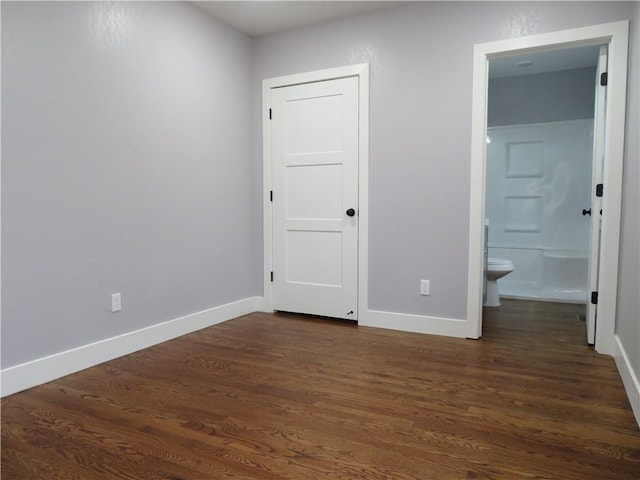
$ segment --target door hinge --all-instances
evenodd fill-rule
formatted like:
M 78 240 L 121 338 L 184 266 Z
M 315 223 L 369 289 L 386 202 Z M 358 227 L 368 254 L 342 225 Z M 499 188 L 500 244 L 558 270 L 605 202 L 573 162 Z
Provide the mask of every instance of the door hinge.
M 598 293 L 597 291 L 593 291 L 591 294 L 591 304 L 596 305 L 598 304 Z
M 270 194 L 270 201 L 273 202 L 273 192 L 271 189 Z
M 597 184 L 596 187 L 596 197 L 603 197 L 603 184 Z
M 273 109 L 269 108 L 269 118 L 271 121 L 272 117 L 272 110 Z
M 273 282 L 274 280 L 274 273 L 272 270 L 270 273 L 270 281 Z
M 608 72 L 602 72 L 600 78 L 600 85 L 603 86 L 607 86 L 608 82 Z

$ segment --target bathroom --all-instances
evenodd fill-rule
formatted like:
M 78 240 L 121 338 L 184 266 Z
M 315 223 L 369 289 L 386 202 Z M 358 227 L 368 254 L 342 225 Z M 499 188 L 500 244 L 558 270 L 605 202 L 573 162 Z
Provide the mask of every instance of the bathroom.
M 500 306 L 499 298 L 507 298 L 587 304 L 589 293 L 589 265 L 592 218 L 590 214 L 593 178 L 594 113 L 599 46 L 585 47 L 492 59 L 489 68 L 489 81 L 486 174 L 485 215 L 488 233 L 486 241 L 489 269 L 502 270 L 497 281 L 489 282 L 488 306 Z M 495 264 L 494 259 L 503 259 L 502 265 Z

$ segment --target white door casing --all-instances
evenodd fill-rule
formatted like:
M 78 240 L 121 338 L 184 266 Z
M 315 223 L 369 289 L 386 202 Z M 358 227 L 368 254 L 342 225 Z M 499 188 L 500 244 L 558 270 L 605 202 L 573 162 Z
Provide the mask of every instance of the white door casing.
M 271 106 L 273 211 L 273 309 L 357 320 L 358 246 L 358 77 L 343 78 L 277 88 L 271 91 Z
M 601 74 L 607 71 L 607 47 L 603 45 L 600 49 L 596 78 L 595 104 L 594 111 L 594 126 L 592 191 L 590 238 L 588 283 L 589 294 L 586 319 L 587 341 L 590 345 L 595 343 L 595 334 L 597 318 L 597 305 L 591 302 L 591 292 L 597 292 L 600 254 L 600 250 L 602 198 L 597 195 L 597 185 L 602 184 L 604 161 L 606 86 L 600 83 Z
M 524 53 L 556 48 L 567 48 L 590 45 L 607 45 L 609 58 L 605 129 L 603 182 L 605 186 L 602 209 L 607 212 L 603 217 L 602 222 L 599 270 L 598 327 L 595 334 L 595 348 L 597 352 L 613 355 L 614 351 L 614 342 L 621 214 L 622 184 L 622 173 L 624 150 L 628 38 L 629 21 L 621 21 L 611 23 L 474 45 L 471 150 L 469 238 L 469 268 L 467 298 L 467 337 L 478 338 L 482 333 L 483 238 L 485 211 L 486 142 L 487 124 L 488 64 L 490 58 L 517 53 Z

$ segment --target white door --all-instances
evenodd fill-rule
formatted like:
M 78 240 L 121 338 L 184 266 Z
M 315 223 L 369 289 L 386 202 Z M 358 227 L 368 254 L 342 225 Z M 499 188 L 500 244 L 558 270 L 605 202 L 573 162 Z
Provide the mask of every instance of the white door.
M 606 88 L 601 81 L 601 75 L 607 71 L 607 46 L 601 46 L 600 51 L 596 79 L 595 107 L 594 118 L 593 172 L 591 214 L 590 250 L 589 259 L 589 292 L 598 292 L 598 283 L 600 252 L 601 220 L 602 199 L 598 190 L 598 185 L 602 184 L 604 160 Z M 592 303 L 593 298 L 588 298 L 586 319 L 587 327 L 587 342 L 594 345 L 597 313 L 597 304 Z
M 358 77 L 345 78 L 272 89 L 270 94 L 271 112 L 271 124 L 273 208 L 273 310 L 313 314 L 357 321 L 358 242 Z

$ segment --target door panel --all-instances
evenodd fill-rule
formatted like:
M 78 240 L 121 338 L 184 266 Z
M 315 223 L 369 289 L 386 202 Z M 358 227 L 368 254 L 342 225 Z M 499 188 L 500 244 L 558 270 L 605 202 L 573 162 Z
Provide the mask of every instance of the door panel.
M 346 215 L 348 209 L 358 210 L 358 77 L 347 78 L 271 89 L 272 117 L 271 123 L 272 145 L 273 225 L 273 304 L 275 310 L 288 311 L 357 320 L 358 217 Z
M 293 166 L 285 169 L 286 179 L 286 198 L 287 218 L 292 219 L 298 218 L 335 219 L 340 219 L 342 214 L 342 165 L 325 164 L 321 165 Z
M 600 74 L 607 71 L 608 46 L 601 46 L 596 77 L 596 84 L 594 120 L 593 176 L 592 191 L 590 244 L 589 265 L 589 288 L 591 292 L 598 292 L 598 283 L 600 252 L 602 198 L 596 196 L 596 185 L 602 182 L 604 165 L 606 93 L 606 86 L 600 86 Z M 597 306 L 588 301 L 586 318 L 587 328 L 587 340 L 589 344 L 594 344 L 597 318 Z
M 342 95 L 327 95 L 313 98 L 304 98 L 288 100 L 285 105 L 287 124 L 285 131 L 285 147 L 287 155 L 306 154 L 317 154 L 325 152 L 342 152 Z M 288 87 L 300 90 L 300 87 Z
M 285 262 L 286 266 L 286 281 L 301 284 L 341 287 L 343 283 L 342 274 L 341 257 L 343 237 L 341 232 L 335 231 L 320 232 L 316 231 L 294 230 L 292 229 L 287 232 L 287 244 Z

